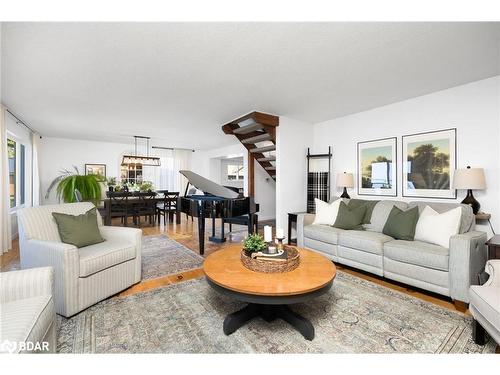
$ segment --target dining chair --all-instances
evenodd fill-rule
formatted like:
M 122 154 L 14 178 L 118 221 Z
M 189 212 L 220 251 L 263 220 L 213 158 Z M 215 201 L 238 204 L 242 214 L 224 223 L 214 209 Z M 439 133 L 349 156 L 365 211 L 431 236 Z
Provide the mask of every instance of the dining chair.
M 163 191 L 163 202 L 158 203 L 156 207 L 157 213 L 158 223 L 160 223 L 161 216 L 163 216 L 164 225 L 166 225 L 166 221 L 167 215 L 169 218 L 169 222 L 173 222 L 174 214 L 177 214 L 177 200 L 179 196 L 179 192 L 173 192 Z
M 132 213 L 131 209 L 130 209 L 128 200 L 131 194 L 127 192 L 114 192 L 108 191 L 106 194 L 109 199 L 108 203 L 110 206 L 107 213 L 109 215 L 108 222 L 110 222 L 113 218 L 118 217 L 121 219 L 121 223 L 125 226 L 129 225 L 128 224 L 128 218 Z
M 156 200 L 157 192 L 141 192 L 133 194 L 137 197 L 137 202 L 133 204 L 134 225 L 139 226 L 141 222 L 141 215 L 149 219 L 149 224 L 152 225 L 156 220 Z

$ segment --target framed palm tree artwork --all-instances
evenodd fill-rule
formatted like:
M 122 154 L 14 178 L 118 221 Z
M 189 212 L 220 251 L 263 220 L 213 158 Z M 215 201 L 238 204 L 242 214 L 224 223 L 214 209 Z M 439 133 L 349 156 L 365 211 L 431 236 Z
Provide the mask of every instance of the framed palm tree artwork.
M 396 137 L 381 139 L 362 142 L 358 142 L 358 166 L 357 177 L 358 195 L 396 196 L 397 196 L 397 154 L 396 150 L 397 146 L 397 141 Z
M 456 190 L 452 188 L 451 179 L 453 171 L 456 169 L 456 128 L 443 130 L 409 135 L 402 136 L 402 145 L 403 163 L 402 167 L 403 191 L 403 196 L 408 197 L 416 197 L 454 199 L 456 198 Z

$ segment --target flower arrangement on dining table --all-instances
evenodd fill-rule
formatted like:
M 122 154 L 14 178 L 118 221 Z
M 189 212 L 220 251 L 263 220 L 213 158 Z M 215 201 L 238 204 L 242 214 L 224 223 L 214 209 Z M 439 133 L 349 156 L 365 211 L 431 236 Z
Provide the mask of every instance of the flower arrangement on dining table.
M 153 183 L 150 181 L 144 181 L 141 183 L 132 183 L 130 182 L 122 184 L 118 183 L 114 186 L 114 191 L 118 192 L 122 191 L 137 192 L 151 192 L 155 191 L 155 187 Z

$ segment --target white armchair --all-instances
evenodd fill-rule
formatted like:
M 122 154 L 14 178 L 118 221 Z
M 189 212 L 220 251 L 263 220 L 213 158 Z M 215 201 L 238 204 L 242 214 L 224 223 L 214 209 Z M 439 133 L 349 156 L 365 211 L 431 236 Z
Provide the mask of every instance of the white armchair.
M 20 255 L 22 269 L 44 266 L 52 266 L 55 274 L 55 307 L 58 314 L 69 317 L 98 302 L 127 288 L 141 280 L 141 247 L 142 233 L 141 229 L 118 227 L 108 227 L 102 225 L 102 219 L 98 212 L 98 225 L 102 236 L 107 241 L 81 248 L 61 242 L 56 222 L 52 216 L 52 211 L 74 215 L 82 214 L 94 207 L 92 203 L 87 202 L 31 207 L 20 210 L 18 216 L 19 223 Z
M 492 338 L 500 345 L 500 260 L 489 260 L 486 264 L 485 270 L 490 276 L 487 282 L 483 286 L 475 285 L 470 287 L 470 303 L 469 308 L 474 318 L 474 328 L 473 333 L 475 342 L 482 346 L 485 342 L 484 331 L 486 330 Z
M 53 298 L 53 270 L 49 267 L 0 273 L 0 352 L 13 353 L 33 352 L 52 353 L 56 352 L 56 316 Z

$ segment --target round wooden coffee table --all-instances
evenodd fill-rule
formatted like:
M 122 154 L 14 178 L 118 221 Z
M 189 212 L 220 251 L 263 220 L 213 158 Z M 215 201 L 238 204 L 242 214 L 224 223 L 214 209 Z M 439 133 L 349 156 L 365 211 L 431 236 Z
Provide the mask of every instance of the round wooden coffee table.
M 300 256 L 300 265 L 293 271 L 282 273 L 264 273 L 252 271 L 244 267 L 240 259 L 241 243 L 215 252 L 206 258 L 203 267 L 209 284 L 217 291 L 241 301 L 249 303 L 246 307 L 227 316 L 224 321 L 223 330 L 226 335 L 233 333 L 251 319 L 258 316 L 269 322 L 279 318 L 283 319 L 297 329 L 306 339 L 310 340 L 314 339 L 314 327 L 308 319 L 292 311 L 287 305 L 306 302 L 326 292 L 330 289 L 336 274 L 336 269 L 333 263 L 325 257 L 315 252 L 299 248 Z

